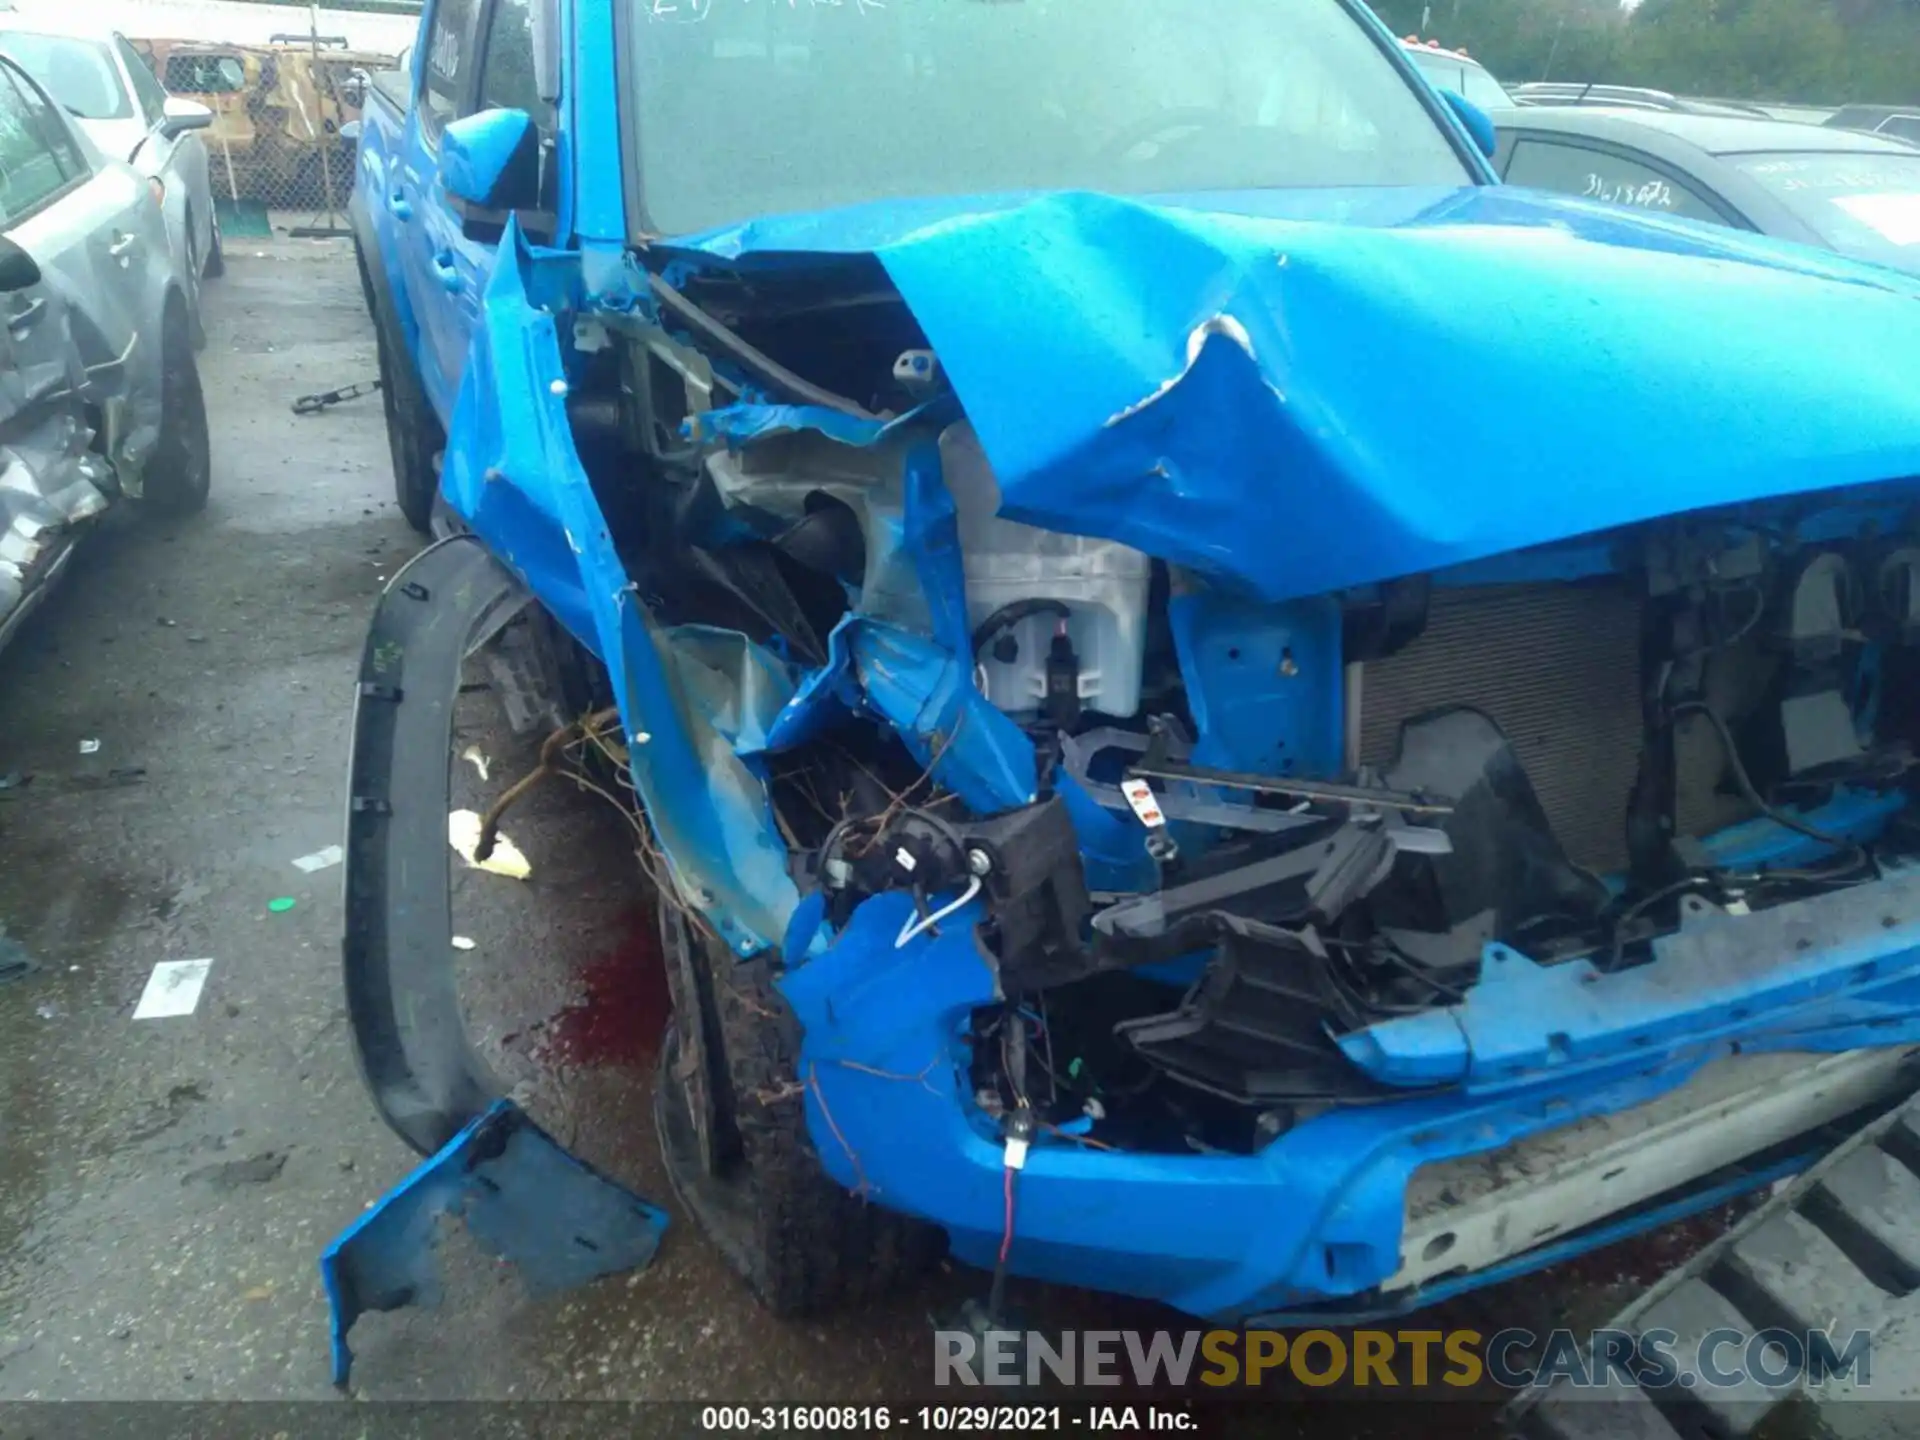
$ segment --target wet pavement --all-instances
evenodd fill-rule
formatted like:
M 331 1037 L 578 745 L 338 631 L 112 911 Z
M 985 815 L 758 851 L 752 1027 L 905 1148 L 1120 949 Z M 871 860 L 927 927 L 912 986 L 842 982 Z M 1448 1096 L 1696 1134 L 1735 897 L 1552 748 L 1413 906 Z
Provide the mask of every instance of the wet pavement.
M 319 1399 L 328 1397 L 327 1316 L 315 1264 L 323 1245 L 410 1168 L 413 1157 L 378 1121 L 355 1073 L 339 979 L 340 869 L 303 873 L 292 861 L 340 842 L 352 680 L 372 598 L 417 542 L 396 511 L 378 397 L 305 418 L 289 413 L 294 396 L 371 377 L 375 356 L 349 253 L 340 243 L 279 241 L 231 250 L 229 276 L 209 286 L 203 372 L 213 418 L 214 494 L 205 516 L 166 525 L 118 512 L 83 551 L 66 584 L 0 660 L 0 773 L 31 773 L 31 784 L 0 791 L 0 923 L 41 965 L 0 998 L 0 1399 Z M 944 1272 L 892 1303 L 826 1322 L 779 1324 L 760 1310 L 683 1217 L 650 1270 L 538 1302 L 455 1232 L 448 1242 L 444 1308 L 366 1317 L 355 1330 L 354 1394 L 362 1398 L 882 1400 L 924 1390 L 933 1355 L 927 1317 L 982 1289 L 982 1277 Z M 649 1097 L 666 996 L 626 821 L 599 799 L 554 784 L 530 794 L 504 828 L 533 866 L 528 881 L 457 871 L 454 915 L 471 1029 L 504 1080 L 543 1124 L 603 1171 L 672 1208 L 652 1134 Z M 539 736 L 510 734 L 483 691 L 461 713 L 455 793 L 474 807 L 530 766 Z M 1186 1326 L 1154 1308 L 1015 1285 L 1012 1298 L 1036 1324 Z M 204 992 L 190 1017 L 134 1021 L 133 1010 L 157 962 L 211 958 Z M 1429 1423 L 1345 1415 L 1285 1433 L 1421 1433 Z M 1538 1313 L 1551 1282 L 1538 1279 L 1495 1302 L 1509 1324 Z

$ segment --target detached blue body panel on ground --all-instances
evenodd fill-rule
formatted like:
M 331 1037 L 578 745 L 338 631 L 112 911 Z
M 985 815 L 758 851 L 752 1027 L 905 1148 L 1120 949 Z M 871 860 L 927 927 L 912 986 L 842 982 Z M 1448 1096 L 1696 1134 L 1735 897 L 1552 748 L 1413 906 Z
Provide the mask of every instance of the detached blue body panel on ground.
M 530 1294 L 550 1293 L 650 1263 L 667 1226 L 667 1216 L 573 1158 L 507 1100 L 495 1104 L 373 1206 L 325 1250 L 319 1266 L 331 1309 L 333 1380 L 346 1385 L 353 1357 L 347 1341 L 354 1322 L 363 1313 L 438 1304 L 441 1286 L 434 1255 L 444 1218 L 461 1218 L 482 1248 L 513 1265 Z

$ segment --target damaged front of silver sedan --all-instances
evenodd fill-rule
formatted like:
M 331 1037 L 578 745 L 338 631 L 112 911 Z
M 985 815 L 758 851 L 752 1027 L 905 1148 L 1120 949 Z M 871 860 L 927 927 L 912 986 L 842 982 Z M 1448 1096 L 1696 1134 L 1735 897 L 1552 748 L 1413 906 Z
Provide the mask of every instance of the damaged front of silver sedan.
M 1920 290 L 1896 274 L 1706 228 L 1489 185 L 1467 110 L 1437 97 L 1359 5 L 1222 3 L 1204 35 L 1134 0 L 816 8 L 578 4 L 559 8 L 560 204 L 530 241 L 510 174 L 539 136 L 525 112 L 490 109 L 448 125 L 449 189 L 499 236 L 447 431 L 440 494 L 455 535 L 406 566 L 381 604 L 363 663 L 349 814 L 347 985 L 362 1061 L 384 1116 L 444 1174 L 506 1111 L 461 1029 L 447 946 L 445 745 L 461 659 L 533 617 L 589 657 L 588 727 L 609 737 L 657 851 L 676 1023 L 659 1084 L 659 1126 L 677 1191 L 760 1295 L 784 1314 L 861 1299 L 944 1248 L 979 1269 L 1142 1295 L 1217 1321 L 1393 1314 L 1614 1241 L 1792 1172 L 1832 1122 L 1896 1094 L 1920 1028 L 1920 840 L 1911 812 L 1920 715 Z M 328 1252 L 338 1322 L 412 1291 L 391 1235 Z M 658 1214 L 629 1207 L 599 1269 L 652 1252 Z M 564 1245 L 533 1223 L 503 1244 L 535 1276 Z M 977 79 L 1018 64 L 1004 109 L 980 113 Z M 497 1238 L 502 1167 L 473 1198 Z

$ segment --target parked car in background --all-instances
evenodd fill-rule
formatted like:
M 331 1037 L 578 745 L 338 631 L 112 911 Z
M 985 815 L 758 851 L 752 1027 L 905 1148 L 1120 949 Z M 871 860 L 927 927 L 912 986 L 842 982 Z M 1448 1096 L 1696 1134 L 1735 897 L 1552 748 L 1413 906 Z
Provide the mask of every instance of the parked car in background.
M 1847 105 L 1842 107 L 1823 122 L 1826 126 L 1869 132 L 1920 144 L 1920 106 Z
M 208 152 L 197 132 L 211 126 L 214 112 L 197 101 L 169 96 L 123 34 L 78 20 L 70 23 L 0 12 L 0 49 L 36 79 L 75 120 L 104 154 L 129 164 L 158 189 L 176 271 L 186 279 L 190 319 L 197 339 L 199 332 L 199 286 L 202 275 L 219 273 L 223 263 L 221 234 L 211 194 Z
M 1464 51 L 1447 49 L 1435 41 L 1408 36 L 1400 42 L 1418 68 L 1436 87 L 1459 95 L 1486 111 L 1510 108 L 1517 103 L 1502 84 L 1481 64 Z
M 187 285 L 173 263 L 161 209 L 150 183 L 122 160 L 103 155 L 23 70 L 0 57 L 0 644 L 9 638 L 61 573 L 87 523 L 123 494 L 170 514 L 197 510 L 207 499 L 210 472 L 206 416 L 190 335 Z
M 1768 119 L 1769 112 L 1760 106 L 1746 102 L 1677 96 L 1668 92 L 1641 87 L 1565 82 L 1531 82 L 1515 86 L 1512 92 L 1515 102 L 1522 106 L 1591 106 L 1688 114 L 1739 116 Z
M 315 52 L 311 46 L 294 43 L 244 45 L 154 37 L 130 42 L 171 95 L 190 97 L 209 105 L 215 116 L 207 137 L 216 191 L 224 198 L 281 206 L 318 206 L 329 197 L 342 204 L 353 180 L 354 136 L 363 107 L 368 73 L 395 65 L 391 56 L 334 47 Z
M 1759 232 L 1920 273 L 1920 150 L 1893 139 L 1789 122 L 1647 111 L 1525 108 L 1501 115 L 1496 163 L 1507 183 L 1553 191 Z

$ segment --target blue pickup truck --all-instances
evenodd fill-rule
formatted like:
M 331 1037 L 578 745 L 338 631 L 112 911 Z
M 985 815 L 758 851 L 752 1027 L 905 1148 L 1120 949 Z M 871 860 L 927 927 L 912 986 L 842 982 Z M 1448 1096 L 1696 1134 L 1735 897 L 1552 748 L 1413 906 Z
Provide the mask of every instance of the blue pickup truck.
M 1842 1120 L 1901 1094 L 1920 1029 L 1920 385 L 1920 288 L 1899 274 L 1745 235 L 1496 185 L 1485 115 L 1432 87 L 1360 0 L 1215 0 L 1205 19 L 1150 0 L 428 0 L 409 72 L 376 79 L 351 209 L 380 350 L 400 506 L 439 539 L 391 580 L 360 673 L 349 818 L 346 986 L 372 1096 L 398 1134 L 440 1163 L 513 1118 L 462 1031 L 447 934 L 447 720 L 462 658 L 529 614 L 581 675 L 580 729 L 611 736 L 662 862 L 657 902 L 676 1008 L 655 1115 L 678 1196 L 769 1306 L 793 1314 L 862 1299 L 944 1250 L 979 1269 L 1130 1293 L 1225 1321 L 1392 1315 L 1643 1231 L 1804 1167 Z

